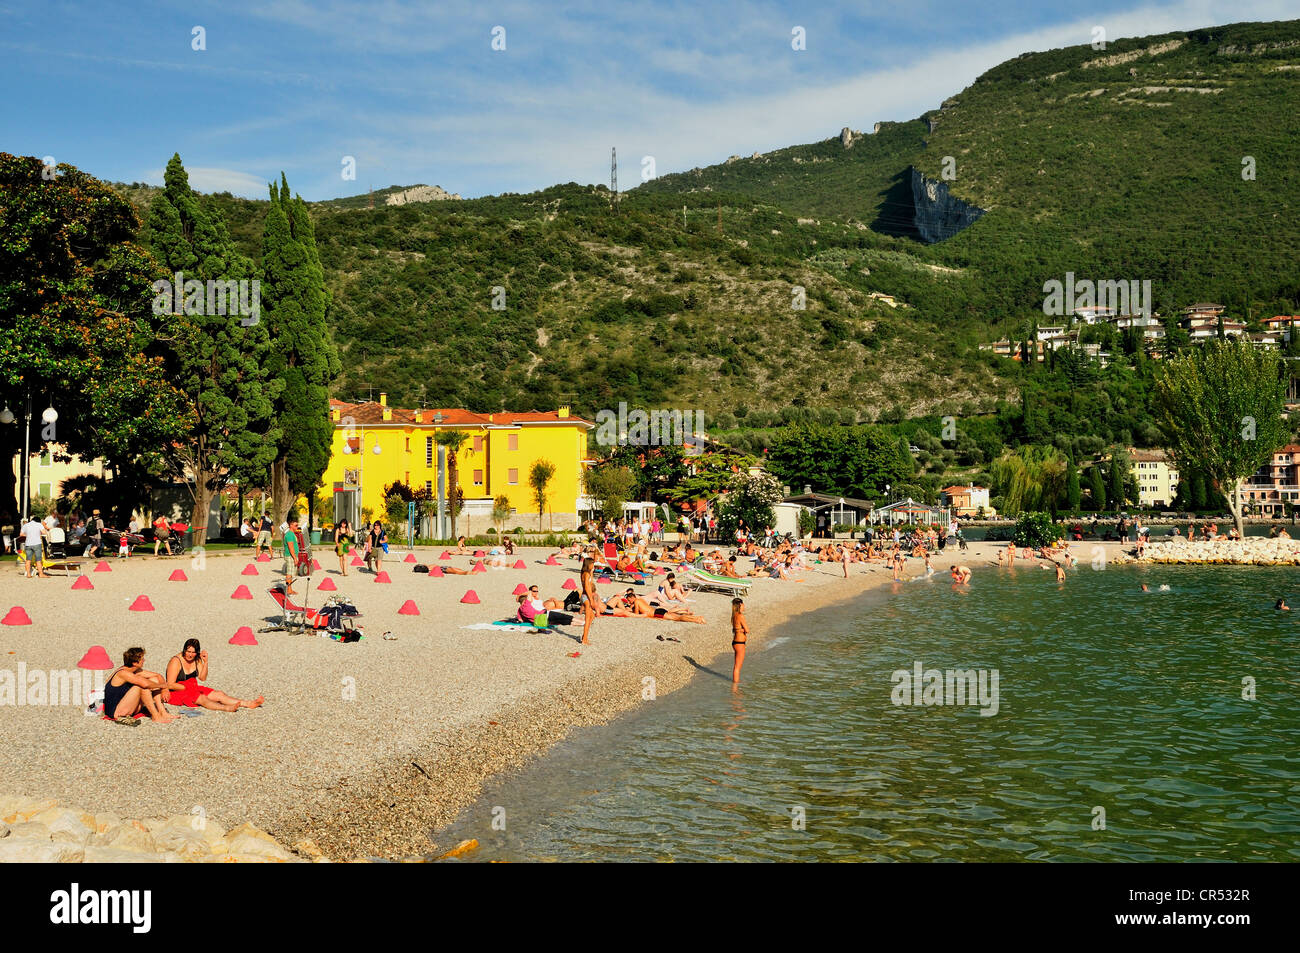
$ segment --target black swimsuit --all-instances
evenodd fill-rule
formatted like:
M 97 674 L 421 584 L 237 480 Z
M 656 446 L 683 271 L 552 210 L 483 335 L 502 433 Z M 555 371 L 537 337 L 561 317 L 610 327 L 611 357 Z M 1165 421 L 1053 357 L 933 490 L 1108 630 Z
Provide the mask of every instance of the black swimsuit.
M 104 688 L 104 715 L 112 719 L 116 717 L 115 713 L 120 703 L 131 687 L 129 681 L 119 686 L 112 684 L 112 680 L 123 668 L 118 668 L 110 677 Z

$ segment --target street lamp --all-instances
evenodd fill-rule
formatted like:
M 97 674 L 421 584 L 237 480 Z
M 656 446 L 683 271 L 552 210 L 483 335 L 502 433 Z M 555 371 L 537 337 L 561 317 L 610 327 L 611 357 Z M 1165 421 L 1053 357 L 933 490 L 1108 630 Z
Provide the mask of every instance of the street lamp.
M 21 500 L 20 512 L 22 523 L 26 522 L 29 514 L 30 498 L 30 434 L 32 413 L 31 396 L 29 392 L 25 399 L 23 455 L 19 473 L 19 489 Z M 51 404 L 42 414 L 42 422 L 51 426 L 58 418 L 58 413 Z M 0 423 L 7 425 L 15 422 L 16 416 L 6 404 L 0 414 Z

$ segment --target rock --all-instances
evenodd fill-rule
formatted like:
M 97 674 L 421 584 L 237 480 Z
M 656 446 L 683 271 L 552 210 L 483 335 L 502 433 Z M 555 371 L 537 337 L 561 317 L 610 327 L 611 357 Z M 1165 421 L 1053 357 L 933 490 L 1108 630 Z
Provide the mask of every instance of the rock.
M 475 839 L 469 839 L 461 842 L 435 859 L 439 860 L 462 856 L 478 848 L 480 843 Z
M 972 224 L 984 214 L 985 210 L 952 196 L 946 183 L 929 179 L 913 166 L 911 170 L 911 188 L 914 211 L 914 223 L 923 239 L 929 243 L 935 243 L 951 237 Z
M 176 852 L 187 860 L 198 861 L 215 853 L 200 831 L 191 829 L 187 824 L 183 826 L 177 825 L 164 827 L 153 834 L 157 849 Z
M 89 842 L 91 846 L 108 847 L 145 854 L 154 854 L 157 848 L 152 834 L 139 828 L 133 824 L 125 824 L 115 829 L 112 829 L 104 833 L 92 835 Z
M 0 816 L 0 820 L 10 824 L 29 820 L 36 815 L 44 811 L 59 806 L 57 801 L 50 799 L 35 802 L 28 799 L 13 798 L 3 807 L 4 813 Z
M 178 854 L 167 852 L 159 854 L 151 852 L 139 852 L 122 848 L 106 847 L 92 845 L 85 847 L 83 863 L 178 863 L 183 862 L 183 858 Z
M 297 841 L 293 846 L 293 850 L 299 854 L 314 860 L 318 860 L 323 858 L 323 854 L 311 839 Z
M 263 859 L 284 862 L 292 859 L 292 855 L 273 840 L 268 840 L 246 834 L 228 837 L 228 849 L 226 853 L 242 856 L 253 855 Z
M 122 826 L 122 819 L 115 814 L 110 812 L 100 814 L 94 815 L 93 819 L 94 823 L 93 826 L 96 833 L 103 834 Z
M 87 839 L 94 831 L 94 817 L 69 808 L 52 808 L 35 816 L 32 820 L 44 824 L 53 835 L 63 834 L 72 836 L 84 845 Z
M 42 823 L 31 821 L 23 821 L 10 826 L 10 837 L 46 840 L 52 840 L 52 833 Z
M 0 863 L 79 863 L 84 859 L 85 851 L 80 845 L 33 838 L 9 836 L 0 841 Z

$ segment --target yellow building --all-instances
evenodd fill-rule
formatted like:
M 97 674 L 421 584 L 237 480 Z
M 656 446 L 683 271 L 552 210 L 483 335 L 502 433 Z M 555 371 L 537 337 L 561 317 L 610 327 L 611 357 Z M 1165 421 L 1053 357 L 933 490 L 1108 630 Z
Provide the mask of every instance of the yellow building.
M 1129 453 L 1134 473 L 1137 479 L 1140 506 L 1144 508 L 1167 509 L 1172 507 L 1179 482 L 1179 473 L 1168 461 L 1167 455 L 1161 450 L 1144 450 L 1130 449 Z
M 483 415 L 460 409 L 404 409 L 389 407 L 383 392 L 378 402 L 349 403 L 331 400 L 331 413 L 334 429 L 330 463 L 323 477 L 325 487 L 334 493 L 334 518 L 348 518 L 355 526 L 363 522 L 367 510 L 373 518 L 384 519 L 383 488 L 397 481 L 436 492 L 438 484 L 438 448 L 434 435 L 450 429 L 466 434 L 466 441 L 456 456 L 458 481 L 465 500 L 457 531 L 472 536 L 492 527 L 491 512 L 495 496 L 506 495 L 513 510 L 505 526 L 537 530 L 537 508 L 527 477 L 535 461 L 548 459 L 556 468 L 549 486 L 542 529 L 574 529 L 582 495 L 581 476 L 587 459 L 588 433 L 595 425 L 571 414 L 566 406 L 555 411 L 501 412 Z

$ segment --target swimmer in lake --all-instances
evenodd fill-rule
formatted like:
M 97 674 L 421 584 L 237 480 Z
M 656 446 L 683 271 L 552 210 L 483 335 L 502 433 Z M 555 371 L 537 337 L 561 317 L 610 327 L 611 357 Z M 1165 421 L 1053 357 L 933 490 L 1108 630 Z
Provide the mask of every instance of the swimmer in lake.
M 1286 603 L 1285 598 L 1279 598 L 1274 606 L 1275 610 L 1290 611 L 1290 607 Z
M 954 565 L 949 567 L 954 584 L 969 584 L 972 573 L 968 566 L 958 566 Z

